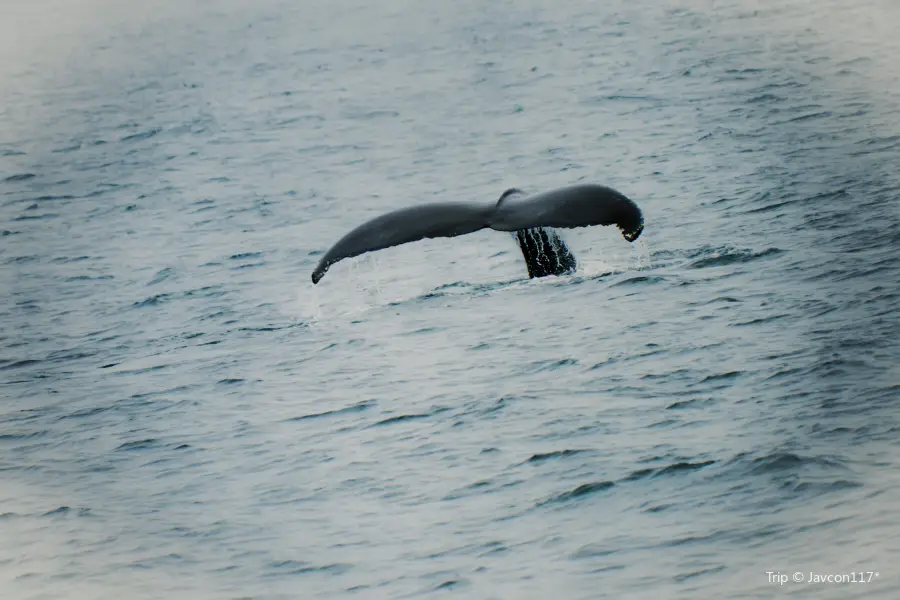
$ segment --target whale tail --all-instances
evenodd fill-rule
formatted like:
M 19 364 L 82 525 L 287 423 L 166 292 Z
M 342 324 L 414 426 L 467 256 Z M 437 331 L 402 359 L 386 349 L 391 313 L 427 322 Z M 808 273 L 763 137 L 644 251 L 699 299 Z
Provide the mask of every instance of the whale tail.
M 535 278 L 562 274 L 574 271 L 577 265 L 575 257 L 561 238 L 554 230 L 542 227 L 519 230 L 514 234 L 524 257 L 530 278 Z
M 535 278 L 562 274 L 574 271 L 576 267 L 576 259 L 556 231 L 543 227 L 516 230 L 513 234 L 522 252 L 530 278 Z M 498 208 L 510 197 L 526 195 L 523 191 L 517 188 L 509 188 L 501 195 L 496 204 Z
M 580 184 L 527 196 L 520 190 L 512 188 L 503 193 L 497 202 L 489 204 L 458 202 L 428 203 L 392 211 L 361 224 L 336 242 L 320 259 L 312 274 L 312 283 L 318 283 L 333 263 L 359 255 L 428 238 L 454 237 L 476 232 L 486 228 L 513 233 L 525 258 L 530 278 L 559 275 L 576 269 L 575 257 L 553 229 L 616 225 L 627 241 L 634 242 L 643 230 L 643 214 L 633 201 L 611 188 L 592 184 Z

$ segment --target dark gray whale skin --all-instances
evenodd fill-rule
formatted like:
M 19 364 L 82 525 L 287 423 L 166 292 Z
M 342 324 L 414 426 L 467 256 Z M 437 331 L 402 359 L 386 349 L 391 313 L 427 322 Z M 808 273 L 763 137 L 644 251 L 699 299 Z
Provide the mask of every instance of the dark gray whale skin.
M 574 256 L 555 230 L 547 228 L 541 227 L 516 231 L 514 235 L 524 258 L 529 277 L 534 278 L 556 275 L 556 276 L 575 271 L 577 264 Z
M 574 272 L 577 266 L 577 261 L 565 243 L 554 229 L 542 227 L 517 230 L 513 235 L 521 250 L 526 266 L 529 277 L 535 278 L 553 275 L 557 276 L 570 272 Z M 503 193 L 497 203 L 498 207 L 509 199 L 524 196 L 524 192 L 515 188 L 510 188 Z
M 516 232 L 521 248 L 527 253 L 519 232 L 549 227 L 568 228 L 602 225 L 617 225 L 630 243 L 636 240 L 643 230 L 643 216 L 638 206 L 631 200 L 612 188 L 593 184 L 580 184 L 522 197 L 517 189 L 507 190 L 497 202 L 481 204 L 469 203 L 430 203 L 392 211 L 362 224 L 345 235 L 324 254 L 312 274 L 313 284 L 318 283 L 332 264 L 350 257 L 427 238 L 454 237 L 489 228 L 499 231 Z M 562 248 L 568 253 L 563 243 Z

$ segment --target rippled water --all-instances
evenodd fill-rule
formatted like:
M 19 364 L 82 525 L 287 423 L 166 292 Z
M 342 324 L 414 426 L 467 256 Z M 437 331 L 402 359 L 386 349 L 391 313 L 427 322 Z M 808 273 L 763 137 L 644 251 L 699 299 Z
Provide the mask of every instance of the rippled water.
M 890 0 L 753 2 L 388 2 L 154 2 L 143 4 L 39 1 L 4 5 L 0 75 L 0 391 L 0 588 L 3 598 L 679 598 L 895 598 L 900 557 L 899 337 L 900 151 L 900 7 Z M 575 275 L 530 281 L 513 238 L 493 231 L 414 244 L 338 263 L 317 287 L 308 280 L 319 255 L 350 228 L 386 210 L 429 200 L 492 200 L 510 185 L 539 191 L 583 180 L 612 185 L 641 204 L 648 224 L 640 241 L 631 246 L 612 228 L 590 228 L 563 233 L 580 263 Z M 837 574 L 863 571 L 862 584 L 772 583 L 766 572 Z

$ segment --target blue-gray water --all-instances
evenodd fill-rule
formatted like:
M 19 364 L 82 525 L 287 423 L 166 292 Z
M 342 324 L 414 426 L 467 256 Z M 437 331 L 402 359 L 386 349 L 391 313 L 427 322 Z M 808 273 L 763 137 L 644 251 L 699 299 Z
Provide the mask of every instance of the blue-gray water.
M 291 2 L 287 0 L 144 3 L 36 0 L 3 4 L 0 75 L 0 596 L 5 599 L 566 598 L 896 598 L 900 560 L 899 354 L 900 242 L 900 6 L 890 0 L 753 2 L 634 1 Z M 646 212 L 646 233 L 632 246 L 612 227 L 563 232 L 580 262 L 576 275 L 530 281 L 512 237 L 493 231 L 414 244 L 338 263 L 317 287 L 308 278 L 320 254 L 355 224 L 392 208 L 439 200 L 490 201 L 511 185 L 535 191 L 584 180 L 612 185 L 637 201 Z M 765 572 L 864 573 L 867 584 L 771 583 Z

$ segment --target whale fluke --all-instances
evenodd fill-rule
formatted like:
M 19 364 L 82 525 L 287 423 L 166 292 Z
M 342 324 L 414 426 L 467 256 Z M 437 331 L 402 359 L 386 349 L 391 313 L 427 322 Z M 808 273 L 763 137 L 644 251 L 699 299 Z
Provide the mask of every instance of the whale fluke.
M 517 230 L 513 235 L 519 246 L 526 264 L 527 271 L 530 278 L 536 278 L 551 275 L 561 275 L 568 272 L 573 272 L 576 267 L 576 261 L 574 256 L 560 237 L 553 229 L 539 227 Z M 525 196 L 524 192 L 516 188 L 510 188 L 503 193 L 497 203 L 498 209 L 507 199 Z
M 489 224 L 491 228 L 500 231 L 515 231 L 540 227 L 573 228 L 588 226 L 600 226 L 617 225 L 627 240 L 634 242 L 643 230 L 643 216 L 638 206 L 631 200 L 612 188 L 591 184 L 584 184 L 547 191 L 519 199 L 498 202 Z
M 490 215 L 495 207 L 460 203 L 432 203 L 392 211 L 369 221 L 352 230 L 337 242 L 320 260 L 312 276 L 313 284 L 318 283 L 332 264 L 341 260 L 362 254 L 428 238 L 453 237 L 474 232 L 488 227 Z
M 522 193 L 515 189 L 506 190 L 497 202 L 489 204 L 459 203 L 433 203 L 395 210 L 364 223 L 345 235 L 323 255 L 312 275 L 313 284 L 318 283 L 332 264 L 346 258 L 428 238 L 454 237 L 489 228 L 499 231 L 514 232 L 525 257 L 530 277 L 539 277 L 574 270 L 575 258 L 556 233 L 545 228 L 569 228 L 602 225 L 617 225 L 628 241 L 635 241 L 643 230 L 643 216 L 638 206 L 627 197 L 608 187 L 590 184 L 582 184 L 522 197 Z
M 536 278 L 551 275 L 560 275 L 570 272 L 574 272 L 576 268 L 576 259 L 567 246 L 554 230 L 545 228 L 535 228 L 515 231 L 515 236 L 524 257 L 529 277 Z

